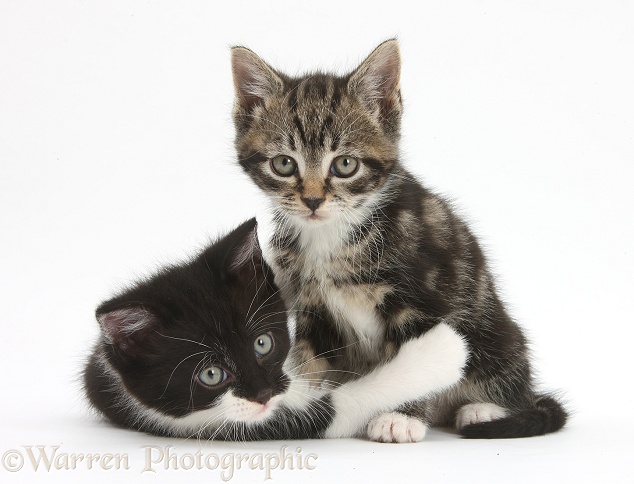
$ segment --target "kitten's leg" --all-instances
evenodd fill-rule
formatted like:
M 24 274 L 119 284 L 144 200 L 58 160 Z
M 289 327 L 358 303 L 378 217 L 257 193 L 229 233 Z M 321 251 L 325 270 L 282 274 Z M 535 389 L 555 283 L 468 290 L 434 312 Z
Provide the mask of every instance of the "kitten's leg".
M 333 391 L 331 398 L 335 413 L 334 419 L 324 435 L 328 438 L 350 437 L 358 434 L 376 414 L 391 411 L 407 402 L 421 399 L 450 387 L 461 379 L 468 355 L 467 345 L 462 338 L 446 324 L 439 324 L 428 332 L 403 344 L 394 358 L 362 378 L 345 384 Z M 389 432 L 390 437 L 389 441 L 406 442 L 421 440 L 425 432 L 424 425 L 420 420 L 396 417 L 391 413 L 387 414 L 393 416 Z M 388 423 L 374 419 L 372 428 L 386 427 Z M 372 440 L 388 441 L 387 437 Z
M 508 416 L 508 410 L 493 403 L 472 403 L 463 406 L 457 411 L 455 426 L 458 431 L 467 425 L 492 421 Z
M 296 313 L 295 318 L 296 323 L 295 334 L 296 341 L 289 356 L 296 366 L 293 372 L 311 383 L 311 387 L 316 388 L 326 379 L 331 366 L 328 358 L 336 358 L 342 354 L 341 352 L 346 345 L 334 323 L 334 319 L 325 307 L 306 307 Z
M 310 344 L 307 340 L 302 339 L 297 341 L 292 351 L 292 355 L 289 357 L 296 365 L 297 370 L 295 372 L 299 377 L 309 382 L 312 388 L 319 388 L 323 380 L 325 380 L 330 367 L 330 365 L 325 357 L 316 355 Z

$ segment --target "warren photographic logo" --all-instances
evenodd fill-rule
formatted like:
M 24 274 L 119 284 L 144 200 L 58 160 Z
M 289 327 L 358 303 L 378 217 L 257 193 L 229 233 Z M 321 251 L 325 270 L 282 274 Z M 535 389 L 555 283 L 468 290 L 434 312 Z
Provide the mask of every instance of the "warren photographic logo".
M 318 457 L 315 453 L 305 453 L 301 447 L 291 449 L 287 446 L 282 446 L 277 452 L 231 453 L 222 454 L 200 450 L 193 452 L 178 452 L 174 446 L 142 446 L 138 454 L 132 455 L 125 453 L 92 453 L 68 452 L 59 445 L 25 445 L 18 448 L 10 449 L 2 453 L 1 468 L 8 472 L 34 472 L 39 473 L 70 472 L 80 469 L 87 470 L 98 469 L 108 471 L 138 472 L 142 474 L 170 471 L 197 471 L 217 473 L 223 482 L 230 481 L 237 473 L 252 472 L 260 472 L 264 480 L 271 480 L 277 472 L 303 472 L 316 470 Z

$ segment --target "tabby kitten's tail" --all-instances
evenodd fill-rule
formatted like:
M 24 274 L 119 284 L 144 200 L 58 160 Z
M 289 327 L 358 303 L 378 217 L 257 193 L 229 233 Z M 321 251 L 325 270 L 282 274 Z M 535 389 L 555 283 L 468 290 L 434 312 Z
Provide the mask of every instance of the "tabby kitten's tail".
M 463 437 L 471 439 L 486 439 L 519 438 L 537 436 L 558 431 L 565 425 L 567 418 L 567 413 L 556 399 L 549 395 L 539 395 L 533 408 L 515 412 L 507 416 L 493 421 L 476 423 L 464 426 L 459 432 Z

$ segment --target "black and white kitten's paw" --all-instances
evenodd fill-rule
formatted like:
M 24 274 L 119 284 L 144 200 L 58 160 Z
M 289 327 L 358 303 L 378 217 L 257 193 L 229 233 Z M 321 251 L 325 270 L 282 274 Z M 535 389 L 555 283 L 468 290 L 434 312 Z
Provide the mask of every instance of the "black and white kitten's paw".
M 468 425 L 496 420 L 504 417 L 508 415 L 508 411 L 504 408 L 492 403 L 473 403 L 465 405 L 459 409 L 456 415 L 456 420 L 455 427 L 459 430 Z
M 419 386 L 425 383 L 426 388 L 420 387 L 420 397 L 431 391 L 441 391 L 457 383 L 463 376 L 464 369 L 469 356 L 468 346 L 464 339 L 455 330 L 445 323 L 439 323 L 420 337 L 411 340 L 403 344 L 399 350 L 399 357 L 404 360 L 409 360 L 411 367 L 406 373 L 413 373 L 412 385 Z
M 379 415 L 373 418 L 368 425 L 367 430 L 368 437 L 373 441 L 391 443 L 408 443 L 421 441 L 424 437 L 428 428 L 422 421 L 397 412 L 392 412 Z

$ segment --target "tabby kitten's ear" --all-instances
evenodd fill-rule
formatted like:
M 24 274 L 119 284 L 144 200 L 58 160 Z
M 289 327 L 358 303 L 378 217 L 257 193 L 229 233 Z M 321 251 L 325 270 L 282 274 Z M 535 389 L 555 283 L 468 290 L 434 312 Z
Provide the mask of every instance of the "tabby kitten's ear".
M 98 309 L 96 316 L 106 340 L 113 348 L 118 355 L 129 358 L 137 358 L 151 349 L 153 336 L 159 323 L 158 318 L 150 311 L 142 307 L 137 307 L 127 307 L 105 311 Z
M 357 95 L 370 111 L 374 112 L 378 107 L 381 115 L 386 116 L 395 111 L 400 111 L 401 104 L 400 85 L 400 71 L 401 65 L 399 47 L 396 38 L 384 42 L 377 47 L 352 74 L 348 82 L 350 91 Z
M 274 95 L 283 88 L 283 82 L 279 75 L 255 53 L 248 49 L 243 47 L 233 47 L 231 53 L 231 57 L 234 85 L 236 92 L 236 102 L 239 107 L 249 112 L 258 105 L 263 103 L 265 99 Z

